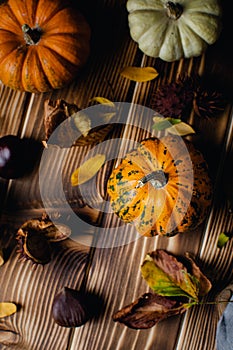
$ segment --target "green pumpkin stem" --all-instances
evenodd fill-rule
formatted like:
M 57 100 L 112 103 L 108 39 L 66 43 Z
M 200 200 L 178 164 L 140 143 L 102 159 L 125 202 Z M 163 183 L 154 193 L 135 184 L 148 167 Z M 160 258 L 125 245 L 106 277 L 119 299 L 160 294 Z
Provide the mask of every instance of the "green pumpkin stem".
M 154 171 L 149 174 L 145 176 L 141 179 L 139 180 L 137 186 L 136 184 L 136 188 L 140 188 L 144 186 L 147 182 L 149 182 L 151 183 L 153 187 L 158 189 L 164 187 L 167 183 L 167 177 L 165 173 L 161 170 L 156 170 L 158 171 Z
M 22 24 L 22 31 L 24 35 L 24 39 L 27 45 L 36 45 L 39 41 L 41 37 L 41 32 L 40 28 L 36 28 L 32 29 L 28 24 L 24 24 L 23 26 Z
M 172 19 L 176 20 L 181 16 L 183 12 L 183 8 L 179 3 L 175 3 L 171 1 L 169 1 L 166 3 L 167 13 L 168 17 Z

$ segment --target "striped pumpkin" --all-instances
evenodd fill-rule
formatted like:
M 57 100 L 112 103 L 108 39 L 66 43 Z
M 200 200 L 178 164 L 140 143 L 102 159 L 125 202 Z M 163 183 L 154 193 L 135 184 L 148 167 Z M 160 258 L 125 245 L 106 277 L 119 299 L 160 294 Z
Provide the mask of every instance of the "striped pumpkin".
M 113 211 L 126 223 L 133 223 L 140 234 L 144 236 L 166 235 L 171 236 L 179 232 L 182 232 L 196 228 L 205 218 L 211 201 L 212 193 L 212 186 L 210 178 L 208 174 L 207 164 L 202 155 L 194 146 L 191 142 L 185 141 L 180 137 L 176 136 L 166 136 L 160 139 L 154 138 L 143 140 L 136 149 L 127 154 L 118 167 L 113 170 L 108 180 L 107 189 Z
M 62 87 L 72 81 L 86 61 L 89 54 L 90 28 L 83 16 L 71 6 L 69 0 L 57 0 L 53 1 L 37 0 L 26 0 L 22 1 L 14 0 L 1 1 L 0 10 L 0 79 L 2 83 L 13 89 L 32 92 L 44 92 Z

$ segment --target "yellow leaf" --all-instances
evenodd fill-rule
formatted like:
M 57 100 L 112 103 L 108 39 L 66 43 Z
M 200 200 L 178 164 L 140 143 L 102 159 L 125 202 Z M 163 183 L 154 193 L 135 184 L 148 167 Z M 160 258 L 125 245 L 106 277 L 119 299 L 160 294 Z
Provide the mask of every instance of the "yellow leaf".
M 2 249 L 0 247 L 0 265 L 1 267 L 4 263 L 4 257 Z
M 138 82 L 144 82 L 149 81 L 155 79 L 158 75 L 158 73 L 156 69 L 152 67 L 136 67 L 128 66 L 130 67 L 125 67 L 121 72 L 120 74 L 124 77 L 131 80 Z
M 78 112 L 73 114 L 72 117 L 74 118 L 74 122 L 77 128 L 82 134 L 85 138 L 88 134 L 88 133 L 91 129 L 91 121 L 90 119 L 84 112 L 80 111 Z
M 8 302 L 0 302 L 0 318 L 5 318 L 3 317 L 9 316 L 13 314 L 17 311 L 17 307 L 14 303 Z
M 90 158 L 81 165 L 78 169 L 74 170 L 74 171 L 71 176 L 71 182 L 72 186 L 76 186 L 86 182 L 92 178 L 100 169 L 104 163 L 105 161 L 105 155 L 103 154 L 98 154 L 91 158 Z
M 116 114 L 116 112 L 111 112 L 113 113 L 104 113 L 102 117 L 103 117 L 104 122 L 109 123 Z
M 171 134 L 182 136 L 188 135 L 190 134 L 194 134 L 195 132 L 193 128 L 189 125 L 183 122 L 181 122 L 179 123 L 174 125 L 168 128 L 167 127 L 167 132 Z
M 97 96 L 98 97 L 94 97 L 89 101 L 92 102 L 96 102 L 102 104 L 107 104 L 113 107 L 116 105 L 112 102 L 112 101 L 108 99 L 103 97 Z

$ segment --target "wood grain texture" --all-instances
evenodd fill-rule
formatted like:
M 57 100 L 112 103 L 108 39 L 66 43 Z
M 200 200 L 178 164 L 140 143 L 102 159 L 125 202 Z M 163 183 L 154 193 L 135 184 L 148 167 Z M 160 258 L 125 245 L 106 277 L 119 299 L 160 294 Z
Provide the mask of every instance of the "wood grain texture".
M 163 84 L 175 81 L 178 76 L 188 74 L 200 74 L 212 81 L 224 70 L 214 48 L 197 58 L 170 63 L 144 56 L 130 38 L 127 23 L 126 1 L 103 0 L 81 0 L 79 4 L 91 25 L 93 32 L 91 55 L 83 71 L 73 83 L 63 89 L 44 94 L 29 94 L 13 91 L 0 84 L 1 94 L 0 135 L 11 133 L 41 141 L 45 137 L 43 124 L 44 100 L 62 98 L 83 108 L 89 107 L 91 97 L 102 96 L 116 102 L 129 103 L 129 110 L 123 120 L 123 125 L 117 126 L 109 137 L 107 149 L 103 143 L 98 150 L 117 155 L 105 164 L 95 178 L 82 187 L 70 187 L 70 174 L 92 151 L 92 146 L 78 147 L 66 150 L 54 148 L 49 155 L 43 179 L 43 186 L 46 202 L 41 197 L 39 163 L 32 173 L 20 179 L 12 181 L 0 180 L 1 215 L 0 236 L 6 255 L 6 262 L 0 269 L 0 300 L 15 301 L 20 307 L 17 313 L 11 317 L 0 320 L 0 349 L 35 350 L 127 350 L 211 350 L 215 349 L 215 332 L 219 316 L 215 306 L 205 305 L 192 308 L 183 315 L 170 318 L 147 330 L 135 331 L 112 321 L 112 314 L 149 290 L 138 269 L 146 253 L 158 248 L 166 249 L 175 254 L 183 254 L 188 251 L 194 254 L 213 283 L 213 289 L 205 300 L 214 300 L 219 291 L 232 280 L 232 240 L 221 250 L 217 248 L 218 235 L 222 231 L 232 232 L 233 225 L 222 186 L 227 173 L 232 165 L 232 99 L 228 104 L 224 112 L 214 120 L 197 119 L 192 110 L 187 119 L 197 131 L 196 135 L 188 137 L 203 153 L 208 163 L 215 190 L 213 202 L 206 222 L 196 230 L 168 238 L 164 237 L 144 238 L 138 235 L 133 226 L 125 225 L 110 211 L 106 190 L 106 183 L 112 168 L 132 145 L 153 134 L 150 110 L 142 115 L 135 106 L 150 108 L 151 98 Z M 81 219 L 81 229 L 77 226 L 70 239 L 54 246 L 52 263 L 34 270 L 30 261 L 23 263 L 18 261 L 15 245 L 15 234 L 19 226 L 27 219 L 40 216 L 44 210 L 44 204 L 51 215 L 61 215 L 61 219 L 69 225 L 69 208 Z M 81 288 L 97 297 L 98 315 L 83 326 L 72 330 L 57 326 L 51 316 L 51 307 L 54 296 L 65 285 L 77 289 Z M 154 66 L 159 73 L 158 79 L 145 83 L 136 83 L 121 77 L 120 72 L 124 66 Z M 59 188 L 57 180 L 61 173 L 63 188 Z M 90 225 L 83 230 L 82 219 Z M 102 230 L 107 227 L 115 228 L 110 232 Z M 64 207 L 64 199 L 70 206 Z M 118 137 L 121 142 L 114 143 Z

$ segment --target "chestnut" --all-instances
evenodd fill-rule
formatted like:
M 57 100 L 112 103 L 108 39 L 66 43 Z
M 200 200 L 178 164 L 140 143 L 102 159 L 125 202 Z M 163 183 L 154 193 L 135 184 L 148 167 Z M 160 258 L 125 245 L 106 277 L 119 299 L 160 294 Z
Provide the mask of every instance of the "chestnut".
M 6 135 L 0 138 L 0 177 L 7 179 L 15 179 L 23 176 L 28 173 L 32 171 L 42 152 L 43 148 L 41 143 L 35 140 L 26 138 L 21 138 L 16 135 Z
M 88 303 L 87 298 L 84 292 L 79 291 L 66 287 L 64 287 L 55 297 L 53 301 L 52 310 L 52 315 L 54 319 L 57 324 L 63 327 L 79 327 L 86 323 L 90 318 L 90 314 L 87 303 Z

